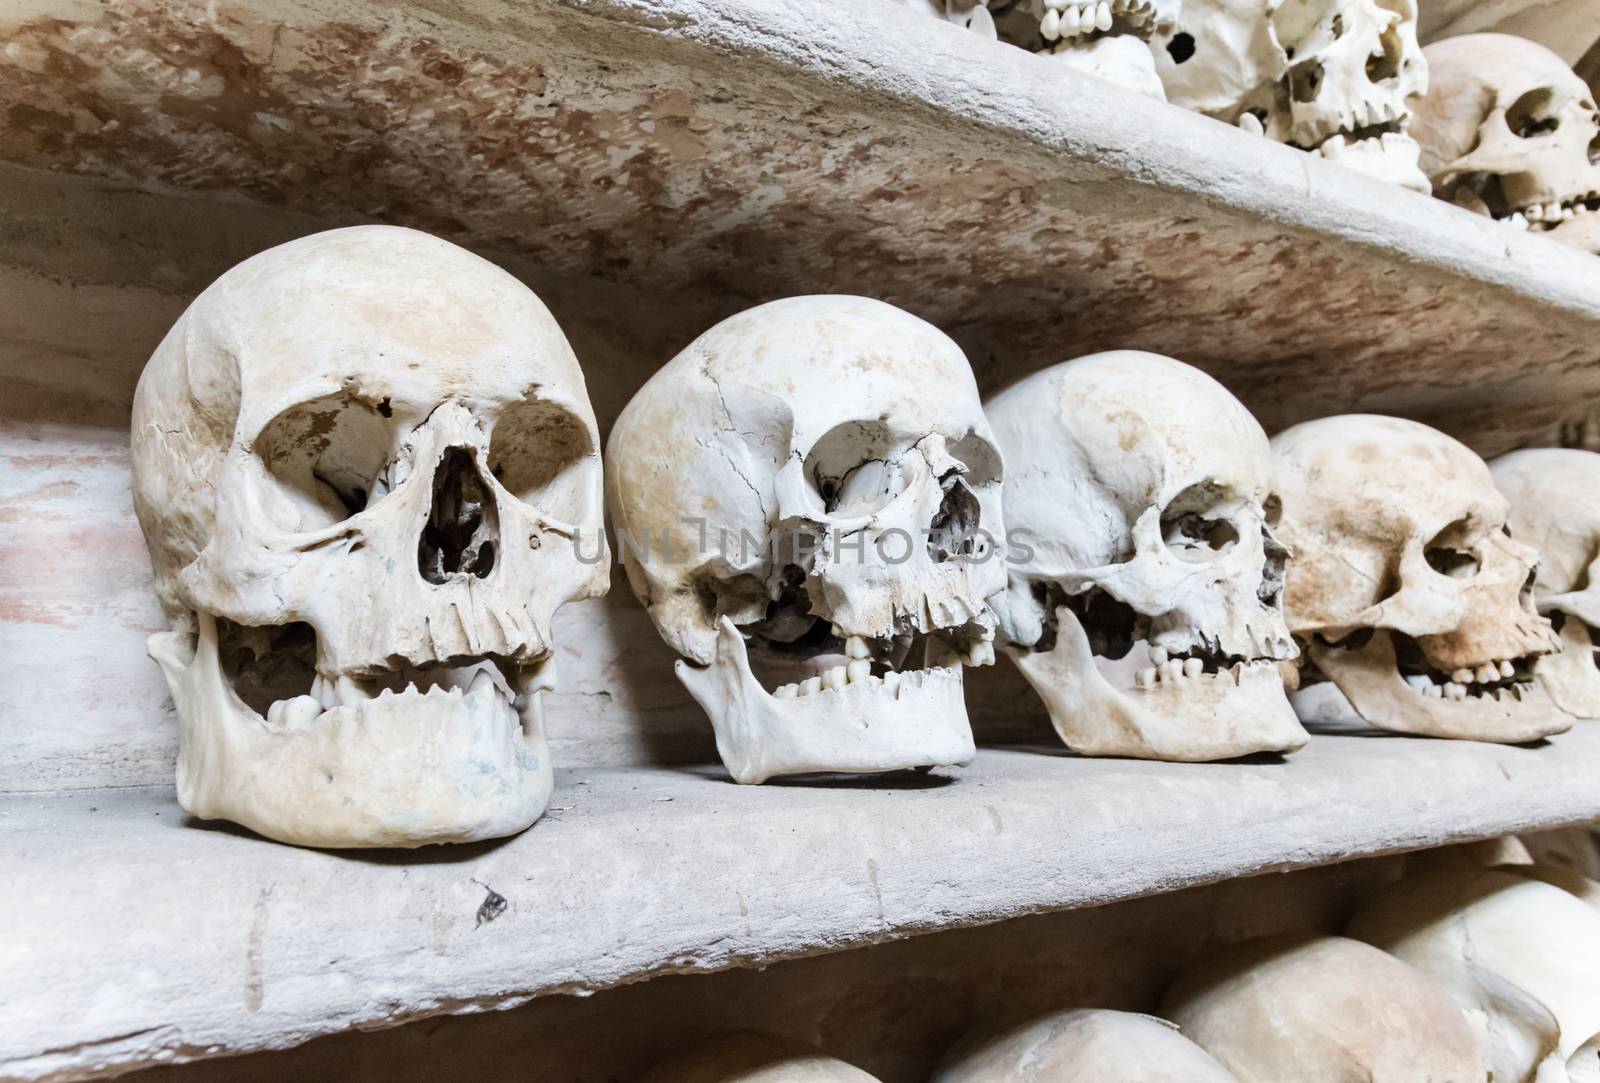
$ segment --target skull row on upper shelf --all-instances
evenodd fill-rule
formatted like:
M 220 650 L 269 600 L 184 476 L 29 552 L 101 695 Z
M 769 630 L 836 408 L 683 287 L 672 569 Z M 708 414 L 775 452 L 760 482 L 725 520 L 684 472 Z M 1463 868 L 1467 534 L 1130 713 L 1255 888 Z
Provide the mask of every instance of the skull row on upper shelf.
M 1186 0 L 987 0 L 902 0 L 911 6 L 1036 52 L 1045 52 L 1085 71 L 1313 153 L 1372 176 L 1439 197 L 1523 229 L 1550 232 L 1554 239 L 1592 253 L 1600 251 L 1600 114 L 1589 86 L 1552 50 L 1524 38 L 1494 33 L 1468 34 L 1418 46 L 1416 0 Z
M 1581 520 L 1600 455 L 1530 451 L 1500 464 L 1517 534 L 1550 552 L 1540 603 L 1561 621 L 1559 640 L 1528 590 L 1536 551 L 1505 534 L 1509 508 L 1480 458 L 1448 437 L 1413 422 L 1373 417 L 1325 418 L 1268 438 L 1248 411 L 1211 377 L 1167 357 L 1124 351 L 1078 359 L 1035 374 L 983 405 L 963 351 L 932 325 L 882 302 L 843 296 L 798 297 L 755 307 L 709 329 L 643 385 L 612 428 L 602 475 L 600 437 L 579 366 L 552 315 L 518 280 L 465 250 L 415 231 L 371 225 L 319 234 L 262 253 L 226 273 L 192 304 L 156 350 L 138 385 L 132 427 L 135 504 L 171 630 L 151 637 L 181 724 L 178 791 L 185 810 L 307 846 L 411 845 L 513 834 L 542 814 L 553 786 L 540 695 L 554 684 L 552 616 L 566 602 L 606 592 L 610 559 L 601 506 L 607 502 L 629 582 L 679 661 L 678 676 L 711 719 L 722 759 L 738 782 L 813 771 L 875 772 L 966 763 L 974 754 L 961 673 L 1007 652 L 1043 699 L 1061 737 L 1078 752 L 1196 761 L 1293 750 L 1307 740 L 1284 689 L 1323 682 L 1375 727 L 1448 737 L 1521 742 L 1565 729 L 1570 714 L 1600 715 L 1600 680 L 1588 644 L 1600 613 L 1587 579 L 1600 521 Z

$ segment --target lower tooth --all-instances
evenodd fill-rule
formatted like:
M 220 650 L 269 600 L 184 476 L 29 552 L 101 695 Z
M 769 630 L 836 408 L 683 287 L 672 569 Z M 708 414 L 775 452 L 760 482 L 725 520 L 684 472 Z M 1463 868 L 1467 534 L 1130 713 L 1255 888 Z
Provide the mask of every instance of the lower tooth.
M 1410 675 L 1405 678 L 1407 684 L 1415 691 L 1425 695 L 1428 689 L 1434 687 L 1433 683 L 1425 675 Z
M 884 674 L 883 682 L 884 689 L 891 695 L 897 695 L 902 678 L 901 673 L 894 671 L 890 671 Z
M 286 701 L 279 700 L 273 702 L 269 707 L 266 715 L 268 722 L 278 726 L 283 722 L 284 714 L 286 707 Z
M 1454 681 L 1447 683 L 1444 687 L 1444 693 L 1445 697 L 1453 701 L 1461 701 L 1465 699 L 1467 695 L 1467 690 L 1463 684 Z
M 1135 683 L 1137 687 L 1147 689 L 1152 687 L 1156 684 L 1157 676 L 1157 670 L 1153 667 L 1145 667 L 1137 671 L 1135 675 Z
M 846 678 L 849 683 L 856 683 L 867 679 L 871 673 L 871 661 L 866 659 L 856 659 L 848 663 L 846 667 Z
M 799 692 L 798 685 L 792 683 L 783 685 L 777 688 L 774 693 L 774 699 L 793 699 L 797 698 Z
M 1197 678 L 1203 674 L 1203 663 L 1201 659 L 1191 657 L 1183 662 L 1183 672 L 1186 677 L 1191 678 Z
M 820 691 L 822 687 L 822 679 L 816 676 L 805 679 L 799 686 L 798 695 L 803 696 L 814 694 Z
M 285 726 L 295 728 L 307 725 L 315 721 L 324 709 L 319 701 L 308 695 L 302 695 L 289 700 L 285 705 L 282 721 Z
M 1428 687 L 1423 690 L 1423 696 L 1430 698 L 1443 698 L 1443 689 L 1438 685 L 1430 683 Z
M 846 671 L 844 666 L 836 666 L 827 670 L 822 677 L 822 688 L 829 690 L 835 690 L 843 687 L 846 683 Z

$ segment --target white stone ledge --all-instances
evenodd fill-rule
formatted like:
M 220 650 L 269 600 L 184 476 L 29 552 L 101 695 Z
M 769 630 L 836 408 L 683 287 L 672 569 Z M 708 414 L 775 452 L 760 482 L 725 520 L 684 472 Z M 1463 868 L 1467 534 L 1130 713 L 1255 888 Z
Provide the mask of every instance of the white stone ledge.
M 530 832 L 501 844 L 394 854 L 314 852 L 276 845 L 233 830 L 187 825 L 165 789 L 134 789 L 0 800 L 0 1077 L 73 1079 L 160 1062 L 295 1045 L 319 1034 L 513 1005 L 533 996 L 596 990 L 661 974 L 747 966 L 1032 913 L 1096 905 L 1262 871 L 1282 870 L 1600 817 L 1600 726 L 1589 724 L 1539 747 L 1519 748 L 1384 736 L 1321 736 L 1286 762 L 1183 765 L 1078 758 L 1044 751 L 982 750 L 974 767 L 948 775 L 826 785 L 733 786 L 715 769 L 642 768 L 559 773 L 553 811 Z

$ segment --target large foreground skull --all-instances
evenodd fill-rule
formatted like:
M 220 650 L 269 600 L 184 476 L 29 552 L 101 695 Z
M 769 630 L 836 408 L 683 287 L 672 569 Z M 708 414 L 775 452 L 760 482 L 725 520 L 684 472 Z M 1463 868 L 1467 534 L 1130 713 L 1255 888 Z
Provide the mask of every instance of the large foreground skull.
M 843 295 L 790 298 L 746 310 L 706 332 L 654 376 L 621 414 L 609 440 L 608 499 L 630 582 L 666 641 L 685 658 L 676 671 L 711 719 L 722 760 L 740 783 L 812 771 L 872 772 L 969 762 L 974 750 L 962 695 L 961 665 L 993 662 L 993 618 L 984 600 L 1004 587 L 1005 573 L 995 540 L 1003 536 L 1000 514 L 1001 468 L 966 359 L 957 346 L 931 325 L 881 302 Z
M 1348 933 L 1392 953 L 1432 978 L 1462 1009 L 1494 1071 L 1495 1083 L 1595 1083 L 1600 1080 L 1600 924 L 1600 913 L 1560 888 L 1507 871 L 1453 871 L 1409 878 L 1380 892 L 1354 917 Z
M 1363 173 L 1427 193 L 1429 182 L 1418 167 L 1419 147 L 1405 131 L 1411 112 L 1406 99 L 1427 89 L 1428 67 L 1416 38 L 1416 0 L 1187 0 L 1177 23 L 1156 38 L 1153 55 L 1170 101 L 1304 149 Z
M 181 805 L 197 817 L 230 819 L 278 840 L 316 846 L 406 846 L 500 836 L 524 829 L 544 811 L 552 785 L 538 692 L 548 685 L 552 613 L 568 600 L 605 592 L 607 562 L 580 563 L 574 543 L 580 531 L 589 550 L 602 545 L 599 443 L 581 371 L 555 320 L 535 296 L 510 275 L 458 247 L 414 231 L 369 225 L 323 233 L 266 251 L 225 273 L 192 304 L 154 353 L 139 382 L 132 423 L 134 498 L 172 631 L 151 637 L 150 649 L 169 680 L 181 728 L 177 782 Z
M 1510 504 L 1509 526 L 1514 537 L 1535 547 L 1542 553 L 1533 590 L 1539 611 L 1550 618 L 1561 638 L 1561 651 L 1537 659 L 1533 675 L 1562 711 L 1579 718 L 1600 718 L 1600 554 L 1600 454 L 1579 449 L 1529 449 L 1504 455 L 1489 465 L 1495 482 Z
M 1000 608 L 1008 652 L 1041 697 L 1062 740 L 1081 753 L 1198 761 L 1298 748 L 1307 740 L 1285 696 L 1278 664 L 1296 657 L 1280 599 L 1286 551 L 1274 538 L 1271 514 L 1276 504 L 1269 443 L 1256 420 L 1221 385 L 1196 369 L 1159 355 L 1121 350 L 1082 358 L 1036 373 L 991 400 L 986 406 L 1007 463 L 1007 519 L 1019 543 L 1010 555 L 1010 584 Z
M 1412 131 L 1422 148 L 1421 163 L 1439 197 L 1524 228 L 1549 232 L 1553 239 L 1600 254 L 1600 115 L 1589 86 L 1550 49 L 1522 37 L 1485 33 L 1452 37 L 1431 44 L 1426 50 L 1433 84 L 1418 104 Z
M 1054 1013 L 989 1036 L 975 1035 L 963 1041 L 945 1057 L 930 1083 L 1232 1083 L 1239 1081 L 1206 1052 L 1183 1036 L 1174 1025 L 1153 1017 L 1126 1012 L 1090 1009 Z
M 1185 973 L 1166 995 L 1161 1012 L 1244 1083 L 1487 1083 L 1491 1078 L 1466 1020 L 1444 991 L 1413 967 L 1356 940 L 1329 936 L 1284 936 L 1250 940 L 1226 949 Z
M 1568 729 L 1572 722 L 1530 678 L 1535 660 L 1560 645 L 1548 622 L 1536 613 L 1530 588 L 1537 552 L 1506 535 L 1507 506 L 1482 460 L 1467 447 L 1427 426 L 1397 418 L 1354 415 L 1320 419 L 1290 428 L 1272 440 L 1283 498 L 1285 539 L 1295 555 L 1288 572 L 1286 613 L 1318 674 L 1330 679 L 1366 723 L 1383 729 L 1445 737 L 1508 742 L 1528 741 Z

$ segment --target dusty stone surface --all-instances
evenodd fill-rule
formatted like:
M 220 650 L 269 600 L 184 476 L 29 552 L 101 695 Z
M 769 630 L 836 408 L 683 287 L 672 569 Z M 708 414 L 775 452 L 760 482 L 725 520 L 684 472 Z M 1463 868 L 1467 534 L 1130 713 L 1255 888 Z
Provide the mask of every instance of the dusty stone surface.
M 1504 450 L 1529 415 L 1552 421 L 1572 398 L 1600 389 L 1591 322 L 1600 314 L 1600 265 L 1351 173 L 889 3 L 827 5 L 827 16 L 787 0 L 490 0 L 379 10 L 337 0 L 132 1 L 29 0 L 10 9 L 0 93 L 11 104 L 0 144 L 14 163 L 255 199 L 296 209 L 377 217 L 528 256 L 548 268 L 662 288 L 706 290 L 740 307 L 784 293 L 861 291 L 902 306 L 946 329 L 965 347 L 987 388 L 1073 354 L 1137 347 L 1178 357 L 1219 375 L 1272 430 L 1308 416 L 1365 407 L 1415 413 L 1457 432 L 1483 426 L 1483 452 Z
M 7 871 L 0 927 L 27 932 L 0 940 L 0 997 L 13 1021 L 0 1035 L 0 1072 L 31 1077 L 286 1045 L 345 1029 L 512 1005 L 534 995 L 595 990 L 650 976 L 747 966 L 1047 911 L 1090 906 L 1261 871 L 1286 869 L 1599 817 L 1600 730 L 1585 727 L 1535 749 L 1408 739 L 1319 738 L 1286 762 L 1182 765 L 984 750 L 969 769 L 867 784 L 736 787 L 715 769 L 661 768 L 559 772 L 549 812 L 529 831 L 503 843 L 440 851 L 431 861 L 300 850 L 224 829 L 185 825 L 166 787 L 7 799 L 0 807 L 0 858 Z

